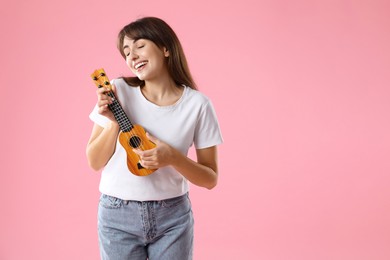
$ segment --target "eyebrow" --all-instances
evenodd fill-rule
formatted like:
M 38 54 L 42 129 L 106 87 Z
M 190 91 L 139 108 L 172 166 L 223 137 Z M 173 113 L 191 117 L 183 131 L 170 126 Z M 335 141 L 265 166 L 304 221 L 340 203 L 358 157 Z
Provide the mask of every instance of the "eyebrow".
M 135 39 L 133 42 L 134 45 L 138 40 L 142 39 L 141 38 L 137 38 L 139 39 Z M 123 50 L 127 48 L 129 48 L 129 46 L 128 45 L 124 45 L 123 48 Z

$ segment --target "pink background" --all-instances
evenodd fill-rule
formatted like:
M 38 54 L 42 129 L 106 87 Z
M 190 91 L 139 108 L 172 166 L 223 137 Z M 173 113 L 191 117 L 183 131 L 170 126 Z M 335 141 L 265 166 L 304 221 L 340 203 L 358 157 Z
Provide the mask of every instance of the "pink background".
M 390 259 L 390 76 L 390 2 L 385 0 L 339 1 L 236 0 L 232 1 L 30 1 L 10 0 L 3 3 L 0 12 L 1 43 L 0 58 L 2 80 L 0 109 L 1 117 L 0 259 L 99 259 L 96 222 L 99 175 L 88 168 L 85 155 L 85 148 L 92 125 L 88 115 L 96 101 L 95 88 L 89 76 L 94 69 L 104 67 L 111 79 L 129 72 L 115 46 L 117 33 L 121 27 L 137 18 L 148 15 L 161 17 L 174 28 L 182 42 L 193 73 L 202 91 L 213 100 L 221 125 L 225 142 L 220 148 L 220 183 L 212 192 L 192 185 L 191 193 L 196 221 L 195 259 L 265 259 L 269 260 Z

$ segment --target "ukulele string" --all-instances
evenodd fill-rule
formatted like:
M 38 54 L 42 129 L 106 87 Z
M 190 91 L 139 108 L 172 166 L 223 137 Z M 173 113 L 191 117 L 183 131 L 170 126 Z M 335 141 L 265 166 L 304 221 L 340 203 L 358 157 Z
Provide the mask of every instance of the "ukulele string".
M 142 151 L 146 150 L 141 139 L 141 134 L 135 125 L 131 125 L 133 126 L 132 130 L 129 131 L 124 133 L 126 137 L 128 145 L 129 143 L 131 147 L 134 147 L 135 145 L 135 149 L 141 149 Z M 138 154 L 137 156 L 139 161 L 137 162 L 138 164 L 141 159 L 141 158 Z M 146 170 L 148 169 L 140 168 L 142 169 L 137 169 L 139 170 L 144 169 L 142 170 Z M 133 134 L 130 133 L 132 132 Z
M 127 140 L 128 144 L 133 145 L 137 148 L 140 148 L 141 150 L 145 150 L 145 148 L 142 141 L 140 137 L 141 136 L 143 135 L 135 126 L 131 124 L 129 120 L 125 126 L 125 127 L 129 127 L 133 126 L 133 131 L 136 136 L 133 136 L 130 132 L 130 131 L 122 132 L 124 133 Z M 115 94 L 113 93 L 111 84 L 106 84 L 106 82 L 109 83 L 108 77 L 104 76 L 106 77 L 104 84 L 108 85 L 108 94 L 113 100 L 115 104 L 116 105 L 111 106 L 113 107 L 115 106 L 115 110 L 119 110 L 124 108 L 121 108 L 119 102 L 115 96 Z M 119 120 L 122 125 L 124 125 L 127 118 L 127 117 L 122 118 L 121 119 L 119 115 Z M 116 114 L 118 114 L 118 111 L 115 111 Z M 123 115 L 121 116 L 126 116 L 124 115 Z
M 130 122 L 127 117 L 124 113 L 125 113 L 122 107 L 120 106 L 119 102 L 115 96 L 115 94 L 113 93 L 111 85 L 107 85 L 109 86 L 109 91 L 107 92 L 108 96 L 112 99 L 113 103 L 110 104 L 112 112 L 118 116 L 117 120 L 119 124 L 124 129 L 121 129 L 123 134 L 124 134 L 128 144 L 133 147 L 138 147 L 142 146 L 142 142 L 135 136 L 131 134 L 131 126 L 133 127 L 133 131 L 136 135 L 137 133 L 136 128 Z M 121 111 L 122 109 L 122 113 L 120 113 Z

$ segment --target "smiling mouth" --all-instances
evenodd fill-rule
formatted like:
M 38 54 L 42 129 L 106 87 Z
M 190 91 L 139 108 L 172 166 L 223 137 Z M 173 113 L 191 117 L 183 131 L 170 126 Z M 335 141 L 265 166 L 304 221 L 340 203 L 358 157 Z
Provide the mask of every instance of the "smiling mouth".
M 134 65 L 134 69 L 137 71 L 141 70 L 147 63 L 147 61 L 142 61 L 144 62 L 140 62 Z

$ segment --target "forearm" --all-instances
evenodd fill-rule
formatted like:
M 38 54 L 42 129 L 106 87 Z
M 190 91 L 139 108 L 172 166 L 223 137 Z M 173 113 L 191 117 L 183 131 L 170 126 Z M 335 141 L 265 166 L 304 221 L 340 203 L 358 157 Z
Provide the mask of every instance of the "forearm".
M 192 160 L 178 150 L 154 137 L 150 136 L 147 132 L 147 137 L 156 144 L 155 148 L 148 150 L 133 149 L 133 151 L 140 156 L 142 166 L 149 169 L 155 169 L 169 165 L 173 167 L 188 180 L 195 185 L 211 189 L 216 186 L 218 178 L 217 148 L 216 146 L 200 149 L 196 149 L 197 162 Z
M 86 152 L 88 161 L 90 167 L 95 170 L 99 170 L 105 166 L 111 157 L 114 152 L 117 138 L 119 131 L 119 127 L 116 122 L 112 122 L 106 127 L 93 139 L 88 143 Z
M 195 185 L 203 187 L 210 189 L 214 188 L 217 184 L 218 178 L 218 174 L 215 163 L 213 166 L 209 165 L 205 165 L 194 161 L 177 151 L 176 157 L 172 166 L 179 172 L 188 180 Z

